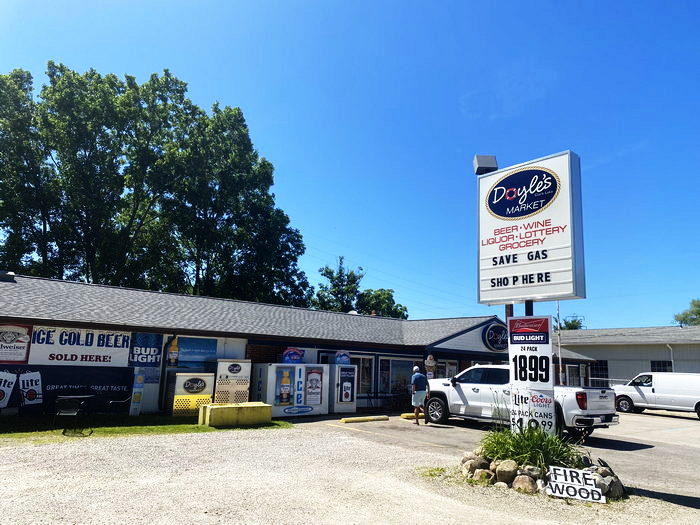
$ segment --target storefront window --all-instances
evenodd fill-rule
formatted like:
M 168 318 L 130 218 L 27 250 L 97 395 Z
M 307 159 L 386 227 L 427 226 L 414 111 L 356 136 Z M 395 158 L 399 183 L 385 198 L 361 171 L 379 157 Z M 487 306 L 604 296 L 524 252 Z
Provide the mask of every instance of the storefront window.
M 358 391 L 359 394 L 369 394 L 372 390 L 372 379 L 373 357 L 351 357 L 351 364 L 357 365 L 359 374 L 358 385 L 359 386 Z

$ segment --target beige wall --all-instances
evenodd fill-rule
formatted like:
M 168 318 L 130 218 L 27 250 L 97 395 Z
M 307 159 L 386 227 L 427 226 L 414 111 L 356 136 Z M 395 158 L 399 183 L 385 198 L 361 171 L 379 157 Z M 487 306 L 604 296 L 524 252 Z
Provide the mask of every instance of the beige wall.
M 630 379 L 642 372 L 647 372 L 651 370 L 651 361 L 674 360 L 674 372 L 691 372 L 700 373 L 700 343 L 691 345 L 670 345 L 673 349 L 673 360 L 670 351 L 665 344 L 645 345 L 561 345 L 564 347 L 588 357 L 598 360 L 608 360 L 609 379 Z

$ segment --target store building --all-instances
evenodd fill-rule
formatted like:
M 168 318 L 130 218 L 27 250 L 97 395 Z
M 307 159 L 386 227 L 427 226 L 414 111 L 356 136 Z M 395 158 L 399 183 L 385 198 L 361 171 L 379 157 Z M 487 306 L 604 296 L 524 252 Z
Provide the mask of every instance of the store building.
M 352 363 L 358 365 L 358 406 L 389 406 L 406 396 L 413 365 L 421 365 L 429 354 L 437 361 L 437 375 L 450 376 L 476 362 L 504 362 L 507 358 L 505 325 L 495 316 L 424 320 L 404 320 L 330 312 L 221 299 L 154 292 L 1 273 L 0 284 L 0 414 L 49 412 L 58 394 L 98 393 L 100 410 L 131 397 L 136 369 L 144 380 L 140 411 L 153 412 L 164 409 L 167 379 L 177 372 L 214 372 L 217 359 L 250 359 L 253 363 L 280 362 L 283 352 L 290 347 L 302 350 L 304 363 L 333 363 L 337 351 L 349 352 Z
M 604 386 L 625 383 L 641 372 L 689 372 L 700 373 L 700 326 L 667 326 L 663 327 L 569 330 L 561 331 L 562 347 L 593 360 L 590 365 L 591 382 L 592 386 Z

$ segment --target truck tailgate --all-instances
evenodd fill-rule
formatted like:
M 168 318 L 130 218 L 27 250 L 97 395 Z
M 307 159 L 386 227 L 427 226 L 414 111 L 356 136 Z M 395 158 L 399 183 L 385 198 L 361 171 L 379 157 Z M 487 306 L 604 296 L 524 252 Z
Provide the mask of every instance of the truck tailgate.
M 615 413 L 615 394 L 612 389 L 600 388 L 586 388 L 585 391 L 587 395 L 588 406 L 587 411 L 591 413 Z

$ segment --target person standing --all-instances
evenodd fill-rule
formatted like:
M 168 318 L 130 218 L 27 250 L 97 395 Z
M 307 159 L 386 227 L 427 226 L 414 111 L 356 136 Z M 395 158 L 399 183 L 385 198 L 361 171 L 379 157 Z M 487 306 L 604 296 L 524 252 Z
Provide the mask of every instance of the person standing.
M 414 409 L 415 420 L 415 424 L 419 426 L 419 421 L 420 413 L 423 412 L 423 407 L 426 397 L 428 384 L 426 376 L 420 372 L 420 368 L 417 366 L 413 366 L 413 374 L 411 379 L 412 391 L 412 405 Z

